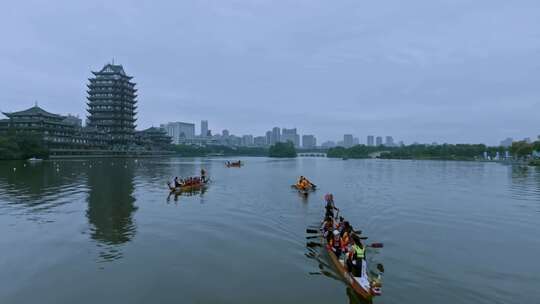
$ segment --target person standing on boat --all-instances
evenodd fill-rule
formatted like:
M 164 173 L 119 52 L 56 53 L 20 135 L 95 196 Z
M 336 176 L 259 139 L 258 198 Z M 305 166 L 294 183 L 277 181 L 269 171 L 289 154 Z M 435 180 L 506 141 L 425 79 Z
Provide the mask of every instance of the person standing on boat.
M 202 167 L 201 169 L 201 179 L 203 183 L 206 183 L 206 172 Z
M 326 216 L 330 216 L 330 217 L 334 218 L 334 210 L 338 211 L 339 213 L 339 209 L 336 207 L 335 206 L 333 199 L 333 195 L 331 194 L 327 194 L 325 195 L 326 205 L 325 207 L 326 211 Z
M 348 272 L 352 273 L 356 277 L 361 277 L 362 273 L 362 267 L 363 261 L 365 257 L 365 248 L 362 244 L 358 236 L 352 235 L 351 241 L 352 245 L 349 253 L 349 257 L 347 261 L 347 266 Z
M 178 177 L 175 177 L 174 179 L 174 183 L 175 187 L 180 187 L 180 184 L 178 180 Z

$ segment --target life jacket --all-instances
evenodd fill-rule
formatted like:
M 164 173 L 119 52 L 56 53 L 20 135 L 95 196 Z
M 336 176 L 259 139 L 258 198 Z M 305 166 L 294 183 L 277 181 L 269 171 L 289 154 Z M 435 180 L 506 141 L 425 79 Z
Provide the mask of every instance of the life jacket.
M 359 246 L 358 244 L 354 244 L 352 247 L 352 250 L 353 258 L 359 259 L 363 259 L 365 257 L 365 253 L 364 249 Z
M 347 247 L 349 244 L 349 239 L 350 241 L 349 234 L 348 232 L 344 232 L 344 233 L 341 238 L 341 241 L 342 247 Z

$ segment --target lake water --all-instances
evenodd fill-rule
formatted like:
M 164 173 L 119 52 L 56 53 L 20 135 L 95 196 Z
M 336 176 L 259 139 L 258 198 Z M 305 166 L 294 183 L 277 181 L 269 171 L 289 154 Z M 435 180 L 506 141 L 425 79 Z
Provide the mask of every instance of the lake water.
M 108 159 L 49 161 L 33 164 L 0 161 L 0 303 L 326 303 L 357 303 L 344 283 L 326 275 L 318 275 L 320 262 L 307 256 L 305 228 L 321 222 L 324 192 L 332 192 L 343 215 L 372 242 L 384 242 L 384 248 L 367 252 L 372 266 L 381 261 L 386 269 L 382 296 L 375 299 L 375 303 L 540 303 L 540 170 L 530 167 L 507 166 L 493 163 L 429 161 L 355 160 L 313 158 L 283 159 L 243 158 L 246 164 L 243 168 L 225 168 L 223 159 L 173 158 L 169 159 Z M 196 175 L 203 166 L 213 181 L 205 192 L 187 196 L 170 197 L 165 182 L 175 176 Z M 320 188 L 305 199 L 289 187 L 298 175 L 306 175 Z

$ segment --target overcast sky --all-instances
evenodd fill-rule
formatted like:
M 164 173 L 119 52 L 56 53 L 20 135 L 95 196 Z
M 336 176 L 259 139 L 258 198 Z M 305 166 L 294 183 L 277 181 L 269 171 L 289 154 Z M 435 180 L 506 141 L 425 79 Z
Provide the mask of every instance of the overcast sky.
M 382 1 L 314 0 L 292 1 L 281 0 L 105 1 L 50 1 L 7 1 L 0 5 L 0 111 L 13 111 L 31 107 L 36 99 L 42 107 L 51 112 L 86 116 L 86 86 L 92 70 L 97 71 L 114 58 L 135 80 L 139 93 L 138 125 L 140 129 L 170 121 L 197 122 L 207 118 L 214 133 L 225 128 L 238 135 L 247 134 L 261 135 L 273 126 L 298 128 L 300 134 L 315 134 L 319 141 L 342 138 L 344 133 L 352 133 L 365 143 L 367 135 L 391 135 L 406 142 L 497 143 L 506 137 L 522 138 L 540 135 L 540 1 L 458 0 L 390 0 Z

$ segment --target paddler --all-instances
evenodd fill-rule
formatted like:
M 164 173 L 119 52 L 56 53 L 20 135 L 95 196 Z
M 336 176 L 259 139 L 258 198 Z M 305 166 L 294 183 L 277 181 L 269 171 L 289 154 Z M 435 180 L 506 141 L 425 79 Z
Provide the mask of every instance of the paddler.
M 351 241 L 351 248 L 349 252 L 347 262 L 347 266 L 348 272 L 352 273 L 356 277 L 362 277 L 362 267 L 363 261 L 365 257 L 365 248 L 361 242 L 358 236 L 352 234 Z
M 341 240 L 339 231 L 334 229 L 332 233 L 328 233 L 327 241 L 328 247 L 336 256 L 339 260 L 339 258 L 342 252 Z

